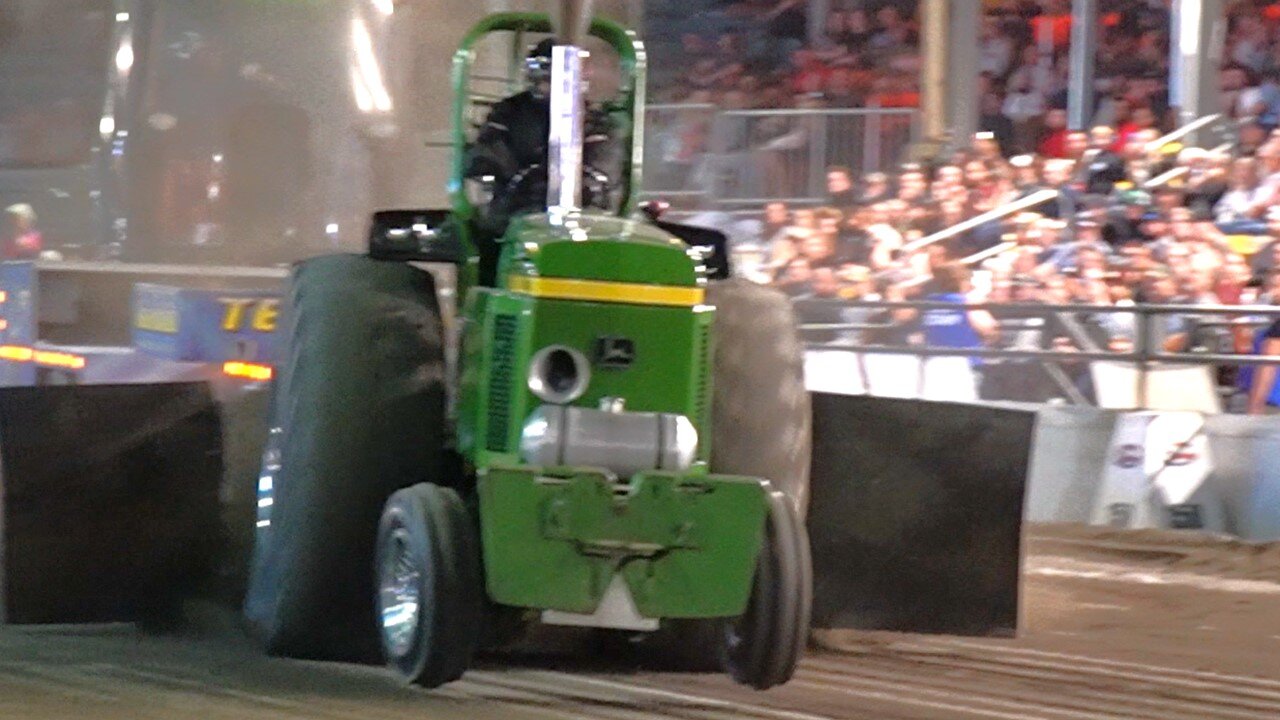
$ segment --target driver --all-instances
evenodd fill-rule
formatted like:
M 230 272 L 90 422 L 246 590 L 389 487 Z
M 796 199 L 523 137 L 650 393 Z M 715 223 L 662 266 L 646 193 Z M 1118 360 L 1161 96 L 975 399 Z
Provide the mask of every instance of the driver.
M 493 238 L 501 236 L 510 218 L 518 213 L 546 210 L 548 151 L 550 124 L 550 93 L 553 39 L 545 39 L 529 52 L 525 64 L 527 89 L 502 100 L 493 106 L 468 153 L 465 177 L 492 188 L 492 196 L 479 210 L 482 229 Z M 610 182 L 608 176 L 599 169 L 609 163 L 611 126 L 608 114 L 597 108 L 588 108 L 584 124 L 584 206 L 607 208 Z

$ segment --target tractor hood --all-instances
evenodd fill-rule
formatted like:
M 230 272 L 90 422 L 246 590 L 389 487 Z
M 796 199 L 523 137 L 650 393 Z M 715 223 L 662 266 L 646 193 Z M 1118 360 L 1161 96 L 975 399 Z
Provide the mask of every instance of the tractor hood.
M 644 222 L 603 215 L 575 214 L 563 224 L 552 224 L 547 215 L 535 214 L 514 220 L 507 236 L 513 250 L 506 275 L 675 286 L 697 286 L 703 281 L 704 273 L 699 257 L 686 243 L 662 230 Z

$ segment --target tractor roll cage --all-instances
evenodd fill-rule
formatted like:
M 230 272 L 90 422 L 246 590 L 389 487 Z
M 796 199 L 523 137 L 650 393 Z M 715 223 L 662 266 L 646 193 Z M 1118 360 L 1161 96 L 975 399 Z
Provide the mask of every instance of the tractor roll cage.
M 635 33 L 615 22 L 597 17 L 591 20 L 590 34 L 606 43 L 618 54 L 621 83 L 618 94 L 605 108 L 617 123 L 618 138 L 629 151 L 624 154 L 621 175 L 622 200 L 618 209 L 618 216 L 627 217 L 634 211 L 642 176 L 646 57 L 643 44 Z M 496 32 L 514 32 L 510 61 L 513 81 L 523 58 L 523 37 L 525 33 L 553 33 L 553 24 L 549 15 L 540 13 L 503 13 L 490 16 L 477 24 L 464 36 L 453 58 L 452 77 L 454 95 L 451 134 L 453 153 L 448 189 L 455 217 L 469 221 L 476 212 L 464 189 L 465 162 L 467 139 L 467 110 L 470 103 L 470 78 L 475 44 L 486 35 Z

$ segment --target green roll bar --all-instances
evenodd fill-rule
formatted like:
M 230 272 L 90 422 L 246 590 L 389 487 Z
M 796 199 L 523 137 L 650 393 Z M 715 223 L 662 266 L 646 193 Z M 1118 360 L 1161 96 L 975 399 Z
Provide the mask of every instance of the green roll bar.
M 594 17 L 590 26 L 590 34 L 606 43 L 618 54 L 622 81 L 618 97 L 607 105 L 608 112 L 619 120 L 620 139 L 631 149 L 624 157 L 621 178 L 623 193 L 618 215 L 629 217 L 635 210 L 642 178 L 646 57 L 643 44 L 634 32 L 613 21 Z M 448 189 L 454 214 L 459 220 L 468 221 L 474 216 L 475 209 L 467 197 L 464 186 L 465 150 L 467 140 L 466 111 L 469 104 L 470 72 L 474 59 L 474 45 L 483 37 L 494 32 L 515 32 L 513 55 L 524 52 L 518 47 L 526 33 L 553 33 L 553 25 L 549 15 L 541 13 L 501 13 L 488 16 L 470 29 L 461 42 L 453 58 L 452 77 L 454 96 L 452 118 L 453 157 Z

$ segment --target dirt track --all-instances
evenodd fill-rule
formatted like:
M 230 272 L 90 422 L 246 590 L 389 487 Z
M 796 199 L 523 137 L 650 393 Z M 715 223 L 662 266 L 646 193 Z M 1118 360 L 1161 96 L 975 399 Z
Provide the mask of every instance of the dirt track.
M 205 638 L 144 638 L 127 627 L 76 630 L 0 631 L 0 719 L 93 718 L 97 720 L 286 719 L 365 720 L 483 718 L 758 718 L 762 720 L 816 720 L 820 718 L 973 718 L 1062 720 L 1280 718 L 1280 547 L 1260 548 L 1167 534 L 1121 535 L 1070 528 L 1041 528 L 1029 538 L 1025 577 L 1024 632 L 1018 640 L 979 640 L 874 634 L 839 634 L 824 638 L 829 648 L 812 653 L 794 682 L 764 695 L 742 690 L 720 677 L 612 673 L 571 660 L 482 668 L 441 692 L 429 693 L 403 688 L 377 668 L 267 660 L 228 630 L 207 632 Z

